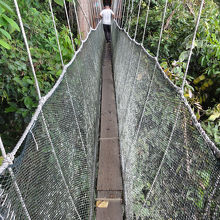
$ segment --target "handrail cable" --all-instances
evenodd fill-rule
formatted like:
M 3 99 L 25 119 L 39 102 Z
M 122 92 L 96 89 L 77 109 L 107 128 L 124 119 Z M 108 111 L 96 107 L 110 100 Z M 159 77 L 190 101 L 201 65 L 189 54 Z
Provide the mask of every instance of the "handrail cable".
M 128 31 L 127 31 L 129 35 L 129 33 L 131 24 L 132 14 L 133 16 L 134 4 L 134 0 L 132 0 L 132 3 L 130 13 L 128 24 Z
M 149 12 L 151 0 L 148 0 L 147 11 L 145 19 L 144 29 L 141 43 L 143 45 L 144 40 L 146 31 L 146 27 L 147 25 Z
M 124 2 L 123 7 L 122 20 L 121 25 L 121 29 L 123 26 L 123 24 L 125 16 L 126 2 L 128 0 L 123 0 L 123 4 Z
M 127 8 L 126 18 L 125 21 L 124 28 L 126 31 L 126 27 L 128 20 L 128 12 L 129 14 L 131 0 L 129 0 Z
M 145 202 L 143 206 L 145 206 L 150 195 L 158 177 L 164 161 L 166 156 L 169 149 L 170 144 L 176 127 L 178 118 L 180 113 L 181 107 L 181 101 L 178 106 L 176 115 L 174 124 L 173 125 L 172 129 L 167 146 L 162 159 L 160 163 L 160 165 L 155 176 L 150 188 L 146 196 Z M 197 21 L 195 29 L 192 43 L 191 48 L 192 51 L 194 43 L 194 42 L 198 27 L 201 15 L 204 2 L 204 0 L 202 0 L 200 6 L 199 15 L 198 13 Z M 191 56 L 189 56 L 188 63 L 189 65 Z M 184 83 L 183 81 L 182 87 L 184 87 Z M 159 52 L 159 50 L 157 53 L 158 56 Z M 187 73 L 186 71 L 185 76 Z M 166 5 L 165 8 L 166 10 Z M 165 17 L 165 14 L 164 15 Z M 163 29 L 163 26 L 162 27 Z
M 140 0 L 139 3 L 138 13 L 137 18 L 136 25 L 135 29 L 134 40 L 136 39 L 137 32 L 139 20 L 141 7 L 142 1 L 143 0 Z

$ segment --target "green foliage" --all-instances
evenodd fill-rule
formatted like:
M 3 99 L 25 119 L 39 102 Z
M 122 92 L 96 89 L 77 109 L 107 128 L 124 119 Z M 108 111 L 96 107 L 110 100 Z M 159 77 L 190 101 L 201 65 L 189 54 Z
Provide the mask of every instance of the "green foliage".
M 0 132 L 7 150 L 11 151 L 27 124 L 30 120 L 34 111 L 38 104 L 38 98 L 32 73 L 22 35 L 17 24 L 17 15 L 12 11 L 14 1 L 10 0 L 7 4 L 0 1 L 0 55 L 0 115 Z M 34 65 L 42 95 L 46 95 L 55 83 L 62 71 L 62 67 L 51 15 L 49 10 L 49 6 L 48 2 L 44 3 L 40 1 L 24 1 L 19 1 L 19 7 L 22 8 L 21 14 L 25 29 Z M 64 63 L 68 63 L 71 59 L 74 53 L 66 23 L 62 22 L 66 20 L 63 14 L 59 20 L 55 18 L 59 33 L 59 37 Z M 54 7 L 55 14 L 59 8 Z M 73 41 L 78 41 L 77 37 Z
M 63 6 L 63 0 L 54 0 L 58 5 Z
M 143 172 L 138 179 L 135 175 L 135 184 L 133 187 L 135 193 L 130 189 L 133 209 L 136 218 L 148 218 L 161 219 L 157 216 L 157 211 L 163 213 L 164 206 L 158 206 L 165 201 L 160 202 L 160 195 L 165 200 L 166 208 L 165 212 L 167 214 L 169 205 L 173 207 L 172 201 L 184 201 L 184 204 L 193 204 L 201 214 L 206 207 L 207 193 L 212 185 L 212 179 L 213 171 L 208 167 L 199 166 L 202 160 L 208 160 L 206 154 L 201 154 L 193 147 L 205 149 L 199 142 L 189 143 L 184 146 L 180 143 L 175 143 L 175 149 L 171 154 L 171 148 L 166 156 L 166 166 L 164 162 L 162 167 L 163 171 L 160 171 L 159 178 L 152 191 L 146 209 L 143 205 L 146 201 L 145 195 L 149 190 L 149 186 L 152 182 L 145 181 L 143 177 L 155 177 L 156 173 L 152 173 L 152 165 L 151 160 L 155 162 L 154 154 L 159 153 L 159 150 L 152 153 L 147 149 L 150 145 L 148 140 L 152 140 L 155 142 L 157 138 L 153 139 L 153 134 L 148 131 L 143 133 L 148 142 L 144 144 L 137 144 L 137 149 L 139 145 L 141 150 L 137 155 L 146 155 L 135 160 L 137 170 L 132 170 L 132 175 L 141 173 L 141 167 Z M 195 42 L 193 46 L 193 52 L 184 90 L 184 95 L 190 103 L 195 113 L 203 128 L 220 149 L 220 76 L 219 72 L 220 68 L 220 58 L 219 54 L 220 36 L 220 8 L 211 0 L 206 0 Z M 201 1 L 194 0 L 182 1 L 169 1 L 167 13 L 160 50 L 159 61 L 164 71 L 170 79 L 173 82 L 178 86 L 182 86 L 183 77 L 185 72 L 192 40 L 196 19 Z M 164 7 L 164 1 L 152 1 L 150 9 L 144 42 L 144 46 L 152 55 L 156 55 L 161 25 L 161 20 Z M 181 179 L 183 176 L 183 188 L 180 181 L 177 186 L 184 190 L 185 185 L 187 190 L 182 199 L 180 193 L 168 191 L 174 187 L 170 187 L 169 176 L 165 172 L 167 168 L 173 170 L 174 164 L 171 164 L 168 168 L 167 164 L 173 161 L 177 162 L 178 166 L 176 172 L 172 172 L 170 180 Z M 189 181 L 186 185 L 187 176 L 181 175 L 176 178 L 177 173 L 181 173 L 183 166 L 181 160 L 187 163 L 187 159 L 175 157 L 175 153 L 179 155 L 178 149 L 185 149 L 190 159 L 190 163 L 196 163 L 196 166 L 189 166 L 184 171 L 188 170 Z M 147 1 L 143 1 L 137 34 L 137 41 L 141 42 L 142 38 L 147 6 Z M 133 15 L 129 34 L 134 33 L 137 19 Z M 152 146 L 161 146 L 166 137 L 160 139 L 158 144 L 153 143 Z M 178 211 L 174 211 L 171 216 L 175 219 L 178 219 Z M 134 3 L 134 15 L 137 15 L 138 5 Z M 159 104 L 152 109 L 160 109 Z M 190 128 L 188 132 L 193 132 L 194 128 Z M 210 206 L 216 207 L 215 201 Z M 155 118 L 150 118 L 152 124 Z M 160 80 L 155 79 L 155 84 Z M 140 131 L 139 139 L 142 136 Z M 184 135 L 183 130 L 180 134 Z M 128 28 L 128 24 L 124 25 Z M 149 139 L 147 135 L 150 135 Z
M 202 209 L 204 204 L 204 199 L 205 193 L 209 185 L 210 181 L 210 174 L 208 172 L 204 171 L 197 171 L 198 176 L 199 174 L 200 180 L 200 186 L 198 187 L 197 194 L 197 199 L 198 197 L 197 201 L 195 201 L 196 206 L 200 209 Z
M 4 159 L 3 156 L 0 156 L 0 165 L 2 165 Z
M 204 5 L 203 12 L 193 49 L 193 54 L 191 60 L 190 67 L 188 71 L 187 80 L 185 87 L 185 96 L 191 104 L 198 119 L 204 122 L 203 125 L 205 130 L 209 130 L 209 134 L 213 137 L 217 145 L 220 146 L 219 139 L 219 133 L 214 131 L 218 128 L 219 118 L 213 121 L 208 120 L 209 112 L 208 114 L 209 109 L 214 109 L 216 105 L 220 102 L 220 19 L 220 8 L 211 0 L 207 0 Z M 165 72 L 176 85 L 181 86 L 183 77 L 186 70 L 186 63 L 187 65 L 189 51 L 192 43 L 192 38 L 199 7 L 201 2 L 197 0 L 183 1 L 168 1 L 167 14 L 165 20 L 165 24 L 160 49 L 159 61 Z M 150 8 L 144 41 L 144 46 L 149 50 L 151 54 L 156 55 L 157 48 L 160 32 L 162 16 L 164 8 L 165 1 L 161 0 L 159 1 L 151 1 Z M 143 1 L 136 39 L 140 42 L 142 40 L 143 30 L 147 8 L 147 1 Z M 138 5 L 135 1 L 133 15 L 131 21 L 131 25 L 129 33 L 130 35 L 134 34 L 137 18 Z M 211 126 L 212 128 L 212 132 L 210 132 Z M 128 21 L 126 25 L 128 28 Z
M 20 31 L 19 27 L 18 26 L 14 20 L 10 17 L 14 15 L 14 13 L 10 6 L 4 2 L 0 0 L 0 46 L 1 46 L 9 50 L 11 47 L 9 41 L 10 39 L 11 41 L 11 35 L 15 30 Z
M 203 127 L 206 131 L 215 141 L 218 147 L 220 148 L 220 103 L 213 108 L 206 111 L 206 114 L 208 117 L 209 118 L 202 122 L 202 125 Z

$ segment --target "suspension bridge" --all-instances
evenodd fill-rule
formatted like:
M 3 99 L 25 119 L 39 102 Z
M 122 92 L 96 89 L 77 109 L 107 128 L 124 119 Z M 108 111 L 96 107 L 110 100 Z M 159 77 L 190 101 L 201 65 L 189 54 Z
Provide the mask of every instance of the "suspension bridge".
M 156 219 L 220 219 L 220 151 L 208 137 L 197 120 L 183 93 L 191 57 L 204 1 L 202 0 L 194 32 L 186 70 L 183 81 L 182 86 L 178 87 L 172 83 L 158 63 L 161 39 L 162 39 L 168 0 L 165 1 L 161 30 L 157 50 L 156 57 L 151 56 L 146 50 L 143 45 L 150 7 L 149 0 L 143 34 L 142 42 L 136 42 L 136 37 L 141 5 L 140 1 L 134 38 L 130 37 L 129 32 L 131 20 L 128 13 L 133 14 L 133 0 L 113 1 L 112 6 L 116 15 L 112 25 L 112 43 L 106 45 L 101 22 L 97 20 L 99 11 L 90 4 L 95 17 L 89 17 L 80 7 L 89 28 L 88 35 L 84 38 L 80 36 L 82 43 L 68 64 L 64 64 L 59 43 L 59 34 L 56 27 L 51 0 L 48 1 L 54 25 L 63 71 L 59 79 L 49 93 L 42 98 L 30 51 L 17 0 L 14 0 L 15 5 L 33 73 L 39 98 L 39 104 L 34 115 L 22 136 L 12 152 L 6 154 L 1 140 L 0 145 L 4 161 L 0 168 L 0 219 L 95 219 L 101 220 L 114 219 Z M 64 5 L 68 26 L 70 28 L 65 0 Z M 80 34 L 80 27 L 75 6 L 75 13 Z M 20 155 L 15 154 L 22 148 Z

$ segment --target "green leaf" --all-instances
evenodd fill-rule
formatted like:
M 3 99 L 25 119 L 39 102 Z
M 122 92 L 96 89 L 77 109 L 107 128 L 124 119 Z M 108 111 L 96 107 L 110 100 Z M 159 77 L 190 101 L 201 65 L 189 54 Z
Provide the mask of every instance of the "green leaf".
M 208 119 L 210 121 L 214 121 L 218 118 L 220 117 L 220 112 L 213 112 L 215 113 L 211 115 Z
M 17 108 L 15 106 L 11 106 L 5 109 L 5 113 L 8 113 L 17 111 Z
M 31 98 L 27 96 L 27 97 L 24 98 L 24 102 L 25 106 L 29 109 L 32 107 L 33 103 L 32 99 Z
M 20 31 L 20 29 L 16 22 L 14 20 L 3 14 L 2 17 L 10 24 L 14 31 L 15 30 Z
M 13 10 L 8 6 L 10 5 L 8 5 L 4 2 L 0 0 L 0 7 L 1 7 L 7 11 L 13 14 L 14 13 Z
M 203 56 L 205 57 L 202 57 L 201 61 L 201 65 L 204 67 L 207 63 L 206 64 L 206 59 L 205 58 L 207 57 Z
M 3 19 L 0 15 L 0 27 L 3 26 L 7 26 L 8 23 L 4 20 L 6 19 Z
M 3 156 L 0 156 L 0 166 L 1 166 L 4 160 Z
M 31 79 L 27 79 L 26 82 L 31 85 L 35 84 L 34 83 Z
M 201 75 L 195 79 L 194 79 L 193 83 L 194 81 L 194 84 L 198 84 L 199 82 L 204 80 L 205 79 L 205 75 L 203 75 L 205 74 Z
M 63 2 L 64 4 L 63 0 L 54 0 L 58 5 L 63 6 L 64 5 Z
M 56 72 L 56 77 L 59 77 L 61 75 L 62 71 L 61 69 Z
M 1 28 L 0 27 L 0 32 L 7 38 L 10 40 L 11 40 L 11 36 L 8 32 Z
M 76 45 L 80 46 L 81 42 L 80 43 L 80 39 L 76 38 L 74 40 Z
M 13 80 L 19 84 L 20 86 L 24 86 L 23 85 L 22 79 L 21 81 L 19 77 L 14 77 Z
M 215 71 L 214 69 L 213 74 L 216 75 L 220 74 L 220 71 Z
M 188 51 L 183 51 L 180 55 L 179 57 L 179 61 L 182 62 L 188 58 L 189 54 L 189 52 Z
M 1 39 L 0 40 L 0 45 L 7 49 L 11 49 L 10 45 L 5 41 Z

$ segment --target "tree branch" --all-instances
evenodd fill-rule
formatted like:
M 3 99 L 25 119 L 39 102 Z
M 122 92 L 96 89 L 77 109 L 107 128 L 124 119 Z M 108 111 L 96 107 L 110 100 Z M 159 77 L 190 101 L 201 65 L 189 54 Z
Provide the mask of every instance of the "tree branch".
M 175 12 L 175 9 L 174 9 L 169 16 L 164 27 L 164 30 L 168 29 L 170 22 Z

